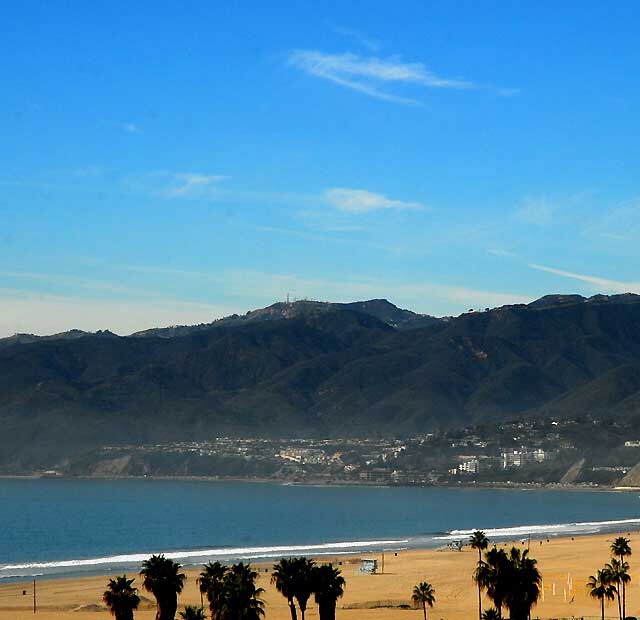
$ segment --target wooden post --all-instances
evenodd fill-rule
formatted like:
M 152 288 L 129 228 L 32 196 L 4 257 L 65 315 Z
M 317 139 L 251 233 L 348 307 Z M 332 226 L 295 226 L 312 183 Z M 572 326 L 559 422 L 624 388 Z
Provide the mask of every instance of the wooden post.
M 385 555 L 383 550 L 382 555 L 381 572 L 381 574 L 384 574 L 384 569 Z
M 33 612 L 35 615 L 36 611 L 36 581 L 34 578 L 33 583 Z

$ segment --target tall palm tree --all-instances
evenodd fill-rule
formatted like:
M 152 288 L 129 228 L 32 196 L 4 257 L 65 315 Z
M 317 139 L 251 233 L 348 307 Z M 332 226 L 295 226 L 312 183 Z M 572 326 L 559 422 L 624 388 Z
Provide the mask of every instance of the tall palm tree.
M 498 549 L 495 546 L 484 554 L 484 561 L 479 563 L 474 574 L 474 579 L 478 585 L 482 590 L 486 590 L 487 595 L 493 602 L 497 611 L 499 619 L 502 617 L 502 609 L 507 592 L 506 576 L 508 571 L 509 558 L 503 549 Z
M 611 543 L 611 551 L 613 555 L 618 557 L 621 563 L 625 564 L 625 557 L 632 555 L 632 551 L 629 539 L 622 537 L 618 537 Z M 623 618 L 626 617 L 626 583 L 631 580 L 630 579 L 622 582 L 622 614 Z
M 470 537 L 469 543 L 472 549 L 478 549 L 478 568 L 482 563 L 482 552 L 487 549 L 489 541 L 484 532 L 479 530 L 475 530 Z M 480 583 L 477 583 L 478 587 L 478 608 L 479 620 L 482 620 L 482 604 L 481 593 L 482 589 Z
M 623 620 L 624 616 L 624 609 L 622 604 L 621 591 L 624 591 L 625 586 L 631 579 L 629 572 L 629 564 L 613 558 L 610 562 L 605 565 L 605 569 L 609 583 L 614 585 L 616 588 L 619 616 L 620 620 Z
M 537 561 L 528 556 L 528 550 L 522 550 L 513 546 L 509 555 L 505 578 L 506 590 L 505 603 L 510 613 L 510 620 L 529 620 L 532 606 L 536 604 L 540 596 L 540 589 L 542 581 L 542 577 L 537 567 Z
M 594 575 L 590 576 L 586 585 L 590 596 L 595 599 L 600 600 L 601 606 L 601 616 L 602 620 L 605 620 L 605 600 L 614 600 L 616 592 L 615 586 L 610 583 L 606 570 L 598 570 L 595 576 Z
M 315 595 L 315 600 L 318 605 L 319 611 L 319 620 L 335 620 L 337 599 L 343 596 L 346 583 L 345 579 L 341 575 L 341 571 L 330 563 L 313 567 L 313 591 Z
M 308 601 L 313 591 L 313 569 L 315 565 L 314 561 L 304 557 L 297 558 L 283 558 L 273 566 L 272 581 L 275 585 L 277 590 L 286 598 L 289 606 L 292 620 L 297 620 L 297 613 L 295 601 L 297 601 L 301 614 L 301 619 L 304 620 Z
M 204 565 L 197 582 L 201 593 L 206 596 L 208 601 L 212 620 L 218 620 L 221 610 L 224 597 L 225 583 L 225 576 L 230 569 L 226 566 L 217 561 Z
M 157 603 L 156 620 L 174 620 L 177 608 L 177 596 L 182 592 L 186 576 L 180 572 L 181 565 L 167 558 L 163 554 L 152 556 L 143 562 L 140 574 L 143 578 L 143 587 L 155 596 Z
M 427 620 L 427 613 L 426 609 L 428 605 L 431 609 L 435 602 L 435 591 L 430 583 L 426 582 L 420 582 L 414 587 L 412 595 L 412 600 L 415 605 L 421 605 L 423 610 L 424 620 Z
M 180 612 L 180 615 L 183 620 L 206 620 L 206 616 L 204 608 L 190 605 L 185 607 L 184 611 Z
M 132 586 L 134 579 L 127 579 L 126 574 L 109 580 L 107 588 L 103 595 L 103 600 L 114 616 L 116 620 L 133 620 L 134 616 L 134 611 L 140 603 L 140 599 L 137 593 L 137 588 Z
M 271 581 L 275 586 L 277 591 L 281 593 L 287 600 L 290 610 L 292 620 L 297 620 L 297 612 L 295 603 L 295 599 L 297 580 L 297 568 L 294 558 L 282 558 L 278 563 L 274 564 Z
M 264 602 L 260 597 L 265 591 L 261 588 L 256 587 L 257 572 L 252 569 L 249 563 L 238 562 L 231 567 L 224 576 L 223 589 L 224 593 L 219 620 L 259 620 L 265 615 Z
M 303 557 L 295 559 L 297 573 L 295 597 L 301 612 L 301 620 L 305 620 L 305 617 L 308 601 L 313 591 L 314 585 L 314 571 L 315 563 L 313 560 Z

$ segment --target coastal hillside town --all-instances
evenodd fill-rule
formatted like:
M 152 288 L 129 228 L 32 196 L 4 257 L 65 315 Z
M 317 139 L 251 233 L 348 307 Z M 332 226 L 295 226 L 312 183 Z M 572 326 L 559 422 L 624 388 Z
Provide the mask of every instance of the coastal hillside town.
M 401 485 L 503 485 L 520 484 L 574 486 L 634 486 L 636 474 L 634 468 L 640 460 L 640 440 L 627 438 L 628 429 L 614 421 L 586 419 L 515 421 L 506 424 L 469 427 L 457 431 L 435 432 L 402 438 L 244 438 L 222 437 L 213 440 L 131 445 L 110 445 L 66 461 L 45 473 L 52 476 L 62 475 L 102 477 L 159 476 L 266 479 L 290 482 Z

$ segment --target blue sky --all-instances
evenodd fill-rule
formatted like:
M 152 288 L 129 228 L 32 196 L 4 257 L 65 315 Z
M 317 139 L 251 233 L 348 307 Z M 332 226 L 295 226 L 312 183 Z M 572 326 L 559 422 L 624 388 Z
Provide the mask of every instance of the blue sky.
M 49 333 L 74 327 L 126 333 L 149 326 L 199 322 L 266 305 L 287 296 L 340 301 L 381 297 L 417 311 L 440 315 L 530 300 L 548 293 L 640 292 L 640 185 L 639 3 L 583 2 L 329 2 L 159 3 L 141 2 L 26 2 L 7 5 L 3 19 L 0 178 L 0 336 L 20 332 Z

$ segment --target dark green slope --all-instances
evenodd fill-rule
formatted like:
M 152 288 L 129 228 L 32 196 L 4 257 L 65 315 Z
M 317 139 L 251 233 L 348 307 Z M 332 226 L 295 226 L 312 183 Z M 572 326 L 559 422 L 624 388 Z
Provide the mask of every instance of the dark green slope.
M 582 299 L 551 296 L 529 306 L 508 306 L 481 313 L 469 313 L 420 328 L 394 329 L 386 315 L 376 318 L 371 309 L 388 311 L 386 304 L 361 307 L 345 305 L 297 307 L 290 318 L 279 317 L 267 308 L 263 320 L 223 322 L 182 334 L 120 337 L 105 332 L 15 343 L 0 348 L 0 444 L 3 462 L 31 462 L 50 454 L 64 455 L 94 445 L 208 438 L 224 435 L 325 435 L 410 433 L 520 415 L 573 415 L 591 412 L 633 416 L 640 414 L 640 305 L 636 297 Z

